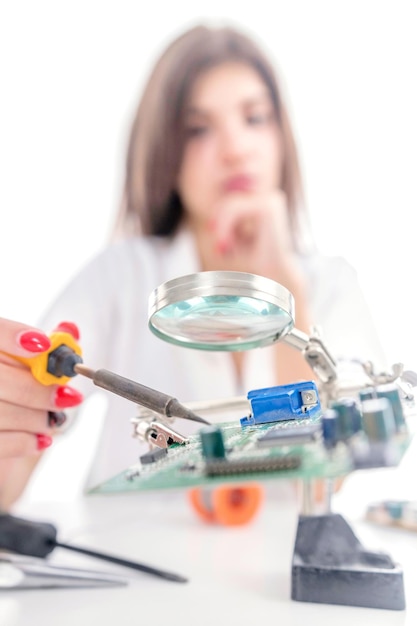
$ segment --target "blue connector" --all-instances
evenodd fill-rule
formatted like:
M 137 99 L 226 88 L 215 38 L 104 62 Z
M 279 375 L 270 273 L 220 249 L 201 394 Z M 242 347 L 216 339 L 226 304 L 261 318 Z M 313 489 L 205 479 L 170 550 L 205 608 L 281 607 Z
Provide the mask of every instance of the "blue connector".
M 290 420 L 309 418 L 318 413 L 321 409 L 317 387 L 314 381 L 305 381 L 295 383 L 267 388 L 259 389 L 248 392 L 247 397 L 250 402 L 252 411 L 251 416 L 241 418 L 240 422 L 242 427 L 276 422 Z

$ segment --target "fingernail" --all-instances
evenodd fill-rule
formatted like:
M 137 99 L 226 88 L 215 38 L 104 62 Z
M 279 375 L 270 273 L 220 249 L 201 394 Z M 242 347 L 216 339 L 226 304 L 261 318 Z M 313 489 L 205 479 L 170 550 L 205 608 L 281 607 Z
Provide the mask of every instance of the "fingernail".
M 49 349 L 51 345 L 50 339 L 43 333 L 36 331 L 31 330 L 29 331 L 25 331 L 18 335 L 17 340 L 18 344 L 24 349 L 34 353 L 43 352 Z
M 57 326 L 55 330 L 61 332 L 65 332 L 71 335 L 74 339 L 78 340 L 80 339 L 80 335 L 79 330 L 76 324 L 67 321 L 63 321 Z
M 83 401 L 83 395 L 75 389 L 69 386 L 62 386 L 57 389 L 55 396 L 54 404 L 59 408 L 67 408 L 75 406 L 79 404 Z
M 36 435 L 37 439 L 37 449 L 40 450 L 44 449 L 48 447 L 52 444 L 53 440 L 52 437 L 42 434 L 38 434 Z
M 48 426 L 52 428 L 55 427 L 55 428 L 61 426 L 66 422 L 67 418 L 66 414 L 64 412 L 50 411 L 48 413 Z

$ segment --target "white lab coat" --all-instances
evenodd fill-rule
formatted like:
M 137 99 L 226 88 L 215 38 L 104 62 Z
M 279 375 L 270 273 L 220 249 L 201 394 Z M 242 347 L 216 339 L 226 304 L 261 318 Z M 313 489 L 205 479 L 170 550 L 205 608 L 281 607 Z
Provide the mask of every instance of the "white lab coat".
M 245 364 L 242 387 L 238 385 L 230 354 L 192 350 L 174 346 L 155 337 L 148 328 L 148 298 L 153 288 L 170 279 L 200 270 L 191 234 L 183 229 L 172 239 L 133 238 L 113 244 L 92 260 L 66 288 L 40 321 L 40 326 L 49 332 L 62 320 L 74 321 L 80 328 L 84 364 L 94 369 L 105 368 L 176 397 L 182 402 L 230 397 L 246 394 L 248 390 L 274 385 L 271 347 L 251 350 Z M 57 488 L 61 489 L 63 474 L 70 475 L 80 488 L 99 484 L 130 466 L 144 449 L 132 435 L 131 418 L 137 415 L 137 407 L 128 401 L 94 386 L 90 380 L 77 376 L 70 384 L 80 389 L 87 398 L 93 394 L 100 394 L 101 404 L 86 404 L 82 415 L 64 436 L 58 438 L 44 456 L 39 473 L 55 459 L 66 469 L 47 471 L 47 475 L 61 476 L 61 484 L 57 478 Z M 354 270 L 344 259 L 337 257 L 328 258 L 316 254 L 300 259 L 308 278 L 308 295 L 313 323 L 319 326 L 328 347 L 335 357 L 362 357 L 373 360 L 379 367 L 385 367 L 384 356 Z M 178 419 L 174 426 L 181 432 L 191 432 L 196 425 Z M 66 440 L 70 440 L 65 453 L 63 446 Z M 53 494 L 53 487 L 48 485 L 48 495 Z

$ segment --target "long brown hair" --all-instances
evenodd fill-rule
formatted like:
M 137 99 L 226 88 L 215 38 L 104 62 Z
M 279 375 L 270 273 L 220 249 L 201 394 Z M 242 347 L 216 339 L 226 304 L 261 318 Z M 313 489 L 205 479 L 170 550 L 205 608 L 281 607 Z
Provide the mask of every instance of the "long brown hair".
M 214 28 L 203 25 L 198 25 L 185 32 L 170 44 L 157 62 L 147 82 L 133 123 L 128 148 L 123 202 L 117 221 L 119 231 L 125 234 L 139 232 L 149 235 L 168 236 L 174 233 L 182 218 L 183 208 L 175 187 L 184 149 L 185 137 L 183 126 L 183 114 L 193 83 L 202 71 L 226 61 L 238 61 L 249 65 L 257 71 L 269 90 L 281 131 L 284 155 L 283 170 L 280 177 L 282 190 L 286 195 L 294 242 L 297 248 L 299 243 L 300 212 L 303 208 L 303 194 L 298 157 L 292 131 L 275 72 L 271 64 L 255 42 L 246 35 L 229 27 Z

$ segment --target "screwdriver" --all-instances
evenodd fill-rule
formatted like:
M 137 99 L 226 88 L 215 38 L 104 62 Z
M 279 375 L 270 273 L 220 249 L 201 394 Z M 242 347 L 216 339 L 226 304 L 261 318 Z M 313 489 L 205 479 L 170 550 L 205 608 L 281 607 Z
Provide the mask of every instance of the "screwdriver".
M 0 549 L 23 555 L 42 558 L 46 557 L 54 548 L 59 547 L 119 565 L 140 571 L 174 582 L 189 582 L 186 578 L 180 575 L 137 562 L 124 559 L 108 554 L 57 541 L 57 529 L 53 524 L 42 522 L 35 522 L 16 517 L 9 514 L 0 514 Z
M 143 406 L 169 418 L 181 418 L 205 424 L 210 424 L 209 422 L 197 415 L 173 397 L 124 377 L 105 369 L 94 370 L 84 365 L 81 350 L 74 336 L 68 332 L 58 330 L 50 335 L 51 345 L 49 350 L 34 357 L 27 358 L 14 357 L 30 368 L 33 376 L 44 385 L 57 384 L 64 384 L 78 373 L 92 380 L 95 385 Z

